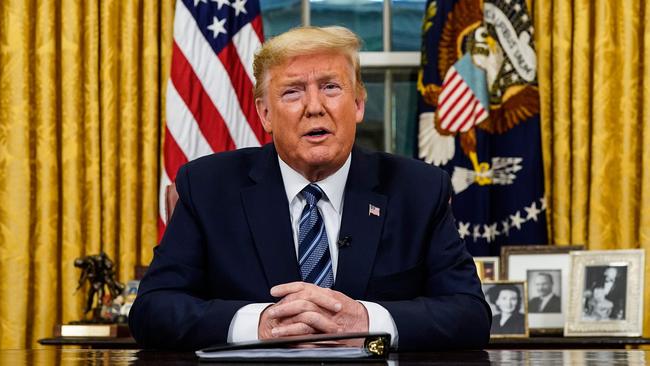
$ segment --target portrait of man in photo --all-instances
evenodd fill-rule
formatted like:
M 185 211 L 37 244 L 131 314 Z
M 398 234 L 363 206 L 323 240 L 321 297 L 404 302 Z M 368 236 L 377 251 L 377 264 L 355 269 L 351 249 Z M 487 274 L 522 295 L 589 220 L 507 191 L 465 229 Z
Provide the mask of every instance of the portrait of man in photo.
M 562 309 L 561 302 L 561 271 L 558 269 L 554 270 L 527 270 L 527 279 L 529 284 L 528 305 L 529 313 L 561 313 Z

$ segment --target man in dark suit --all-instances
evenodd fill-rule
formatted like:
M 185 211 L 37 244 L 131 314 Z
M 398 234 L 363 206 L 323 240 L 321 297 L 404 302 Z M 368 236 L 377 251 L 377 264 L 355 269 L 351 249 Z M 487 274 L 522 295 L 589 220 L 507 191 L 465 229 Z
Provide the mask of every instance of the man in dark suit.
M 216 343 L 306 334 L 364 331 L 386 331 L 393 335 L 393 345 L 402 350 L 424 350 L 458 348 L 481 348 L 488 342 L 491 314 L 483 296 L 473 261 L 457 232 L 450 205 L 450 179 L 443 171 L 418 161 L 380 153 L 370 153 L 353 146 L 356 126 L 363 118 L 366 94 L 360 75 L 358 52 L 360 41 L 351 31 L 340 27 L 294 29 L 265 43 L 254 60 L 256 106 L 266 131 L 273 135 L 273 144 L 209 156 L 192 161 L 180 169 L 175 179 L 180 199 L 148 271 L 142 281 L 129 318 L 132 335 L 143 347 L 194 349 Z
M 561 298 L 553 293 L 553 279 L 550 273 L 542 272 L 536 275 L 531 285 L 537 292 L 537 296 L 529 300 L 529 306 L 528 304 L 529 313 L 561 313 Z

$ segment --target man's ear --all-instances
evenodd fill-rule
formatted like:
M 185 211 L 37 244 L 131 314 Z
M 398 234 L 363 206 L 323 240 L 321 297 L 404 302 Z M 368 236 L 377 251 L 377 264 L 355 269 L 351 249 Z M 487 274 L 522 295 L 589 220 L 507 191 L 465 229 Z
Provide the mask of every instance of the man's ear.
M 356 109 L 355 116 L 356 123 L 361 123 L 363 120 L 364 115 L 365 111 L 365 98 L 362 96 L 357 96 L 355 100 Z
M 272 134 L 272 126 L 271 122 L 269 118 L 269 110 L 264 98 L 256 98 L 255 103 L 257 112 L 259 116 L 262 123 L 264 129 L 267 133 Z

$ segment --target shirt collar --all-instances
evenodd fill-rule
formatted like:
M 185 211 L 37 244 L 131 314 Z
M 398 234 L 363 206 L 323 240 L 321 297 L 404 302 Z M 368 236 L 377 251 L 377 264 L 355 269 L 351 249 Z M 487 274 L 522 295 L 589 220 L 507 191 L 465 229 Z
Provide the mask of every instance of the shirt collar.
M 344 190 L 350 168 L 351 160 L 351 152 L 343 165 L 333 174 L 320 181 L 315 182 L 323 191 L 337 213 L 341 213 Z M 304 187 L 310 184 L 308 180 L 292 168 L 278 156 L 278 159 L 285 190 L 289 204 L 301 192 Z
M 553 296 L 553 292 L 549 293 L 549 294 L 545 296 L 541 296 L 541 298 L 543 301 L 547 301 L 548 300 Z

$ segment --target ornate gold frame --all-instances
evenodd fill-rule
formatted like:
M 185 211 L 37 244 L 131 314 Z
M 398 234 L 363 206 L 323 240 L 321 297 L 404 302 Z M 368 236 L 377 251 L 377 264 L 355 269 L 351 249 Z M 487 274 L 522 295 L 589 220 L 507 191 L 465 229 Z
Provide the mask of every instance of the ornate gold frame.
M 509 273 L 509 257 L 513 255 L 532 255 L 565 254 L 568 256 L 571 251 L 579 251 L 584 249 L 584 245 L 557 246 L 555 245 L 518 245 L 514 246 L 501 246 L 501 279 L 510 280 Z M 564 327 L 562 322 L 557 326 L 534 327 L 530 329 L 530 318 L 529 321 L 530 335 L 562 335 Z M 566 286 L 567 290 L 569 287 L 569 280 L 563 282 L 562 286 Z M 563 297 L 563 301 L 568 301 L 568 294 L 567 298 Z M 566 317 L 566 313 L 562 312 L 561 315 Z M 567 273 L 562 276 L 568 276 L 571 274 Z M 562 308 L 568 308 L 566 305 Z
M 524 318 L 525 334 L 502 334 L 496 335 L 490 334 L 490 338 L 529 338 L 528 312 L 528 308 L 527 303 L 525 297 L 527 293 L 527 285 L 526 281 L 512 281 L 500 280 L 498 281 L 487 281 L 483 282 L 481 287 L 484 293 L 483 287 L 486 285 L 496 285 L 496 286 L 505 284 L 520 285 L 523 287 L 522 298 L 522 303 L 524 307 Z M 489 302 L 488 298 L 485 300 Z
M 485 281 L 497 281 L 501 279 L 500 264 L 500 258 L 496 256 L 482 256 L 473 258 L 478 272 L 479 278 L 482 282 Z M 494 263 L 494 273 L 495 277 L 494 280 L 484 279 L 484 263 Z

